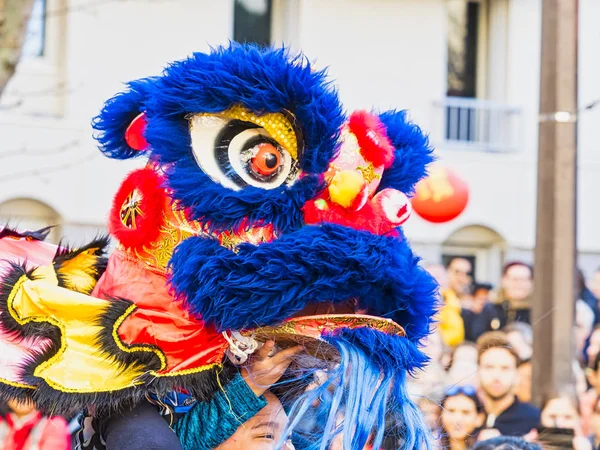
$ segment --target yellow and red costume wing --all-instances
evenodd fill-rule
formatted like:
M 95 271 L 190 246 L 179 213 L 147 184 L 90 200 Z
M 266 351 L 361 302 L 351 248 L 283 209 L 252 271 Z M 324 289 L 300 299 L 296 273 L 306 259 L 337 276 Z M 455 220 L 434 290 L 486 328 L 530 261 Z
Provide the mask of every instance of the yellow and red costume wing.
M 21 235 L 0 237 L 0 250 L 2 269 L 0 293 L 0 383 L 6 385 L 3 391 L 13 396 L 32 396 L 41 408 L 56 411 L 72 410 L 91 403 L 109 407 L 133 401 L 144 395 L 150 387 L 160 391 L 181 384 L 202 386 L 208 393 L 219 380 L 213 372 L 220 370 L 227 343 L 223 336 L 187 314 L 170 295 L 163 275 L 147 271 L 135 261 L 129 261 L 117 252 L 107 265 L 102 255 L 108 241 L 100 239 L 81 249 L 68 250 Z M 199 376 L 202 382 L 194 383 Z

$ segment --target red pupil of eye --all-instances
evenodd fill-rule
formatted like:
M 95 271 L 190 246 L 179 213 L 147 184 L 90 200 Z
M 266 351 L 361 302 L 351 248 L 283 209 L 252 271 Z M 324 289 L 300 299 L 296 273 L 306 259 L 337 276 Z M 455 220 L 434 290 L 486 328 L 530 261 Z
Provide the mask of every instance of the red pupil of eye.
M 265 143 L 259 145 L 257 150 L 251 161 L 251 165 L 254 172 L 263 176 L 269 176 L 276 172 L 281 163 L 281 153 L 271 144 Z

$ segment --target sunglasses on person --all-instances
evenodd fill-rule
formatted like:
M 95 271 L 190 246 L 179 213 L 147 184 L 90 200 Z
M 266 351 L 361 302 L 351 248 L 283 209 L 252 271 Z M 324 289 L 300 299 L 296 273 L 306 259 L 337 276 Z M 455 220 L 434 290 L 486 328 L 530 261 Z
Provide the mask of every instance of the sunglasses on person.
M 471 397 L 476 395 L 477 390 L 474 386 L 470 385 L 456 385 L 450 387 L 446 389 L 445 393 L 446 397 L 451 397 L 459 395 L 463 395 Z

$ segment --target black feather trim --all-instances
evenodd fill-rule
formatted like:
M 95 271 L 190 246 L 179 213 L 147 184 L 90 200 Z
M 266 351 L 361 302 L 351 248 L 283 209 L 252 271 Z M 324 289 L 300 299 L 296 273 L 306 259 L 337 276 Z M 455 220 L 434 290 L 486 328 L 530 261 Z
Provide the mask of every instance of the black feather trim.
M 8 307 L 8 300 L 19 281 L 22 277 L 26 277 L 30 280 L 36 279 L 32 274 L 36 268 L 27 270 L 25 266 L 12 263 L 0 278 L 0 313 L 0 323 L 3 329 L 15 338 L 38 337 L 45 337 L 50 339 L 54 342 L 60 343 L 60 331 L 57 327 L 47 322 L 31 322 L 21 325 L 11 314 Z
M 0 230 L 0 239 L 7 237 L 19 239 L 20 238 L 25 238 L 38 241 L 44 241 L 55 226 L 50 226 L 34 231 L 17 231 L 16 229 L 10 228 L 8 225 L 1 229 Z
M 176 376 L 156 377 L 156 373 L 161 367 L 161 362 L 155 353 L 142 351 L 129 353 L 121 350 L 114 340 L 112 332 L 117 322 L 134 303 L 124 299 L 114 299 L 100 319 L 102 330 L 97 337 L 99 344 L 106 355 L 124 368 L 133 364 L 139 366 L 146 371 L 138 380 L 139 384 L 120 390 L 96 393 L 83 393 L 63 392 L 52 387 L 44 379 L 34 375 L 35 369 L 42 363 L 56 354 L 61 349 L 61 339 L 60 330 L 52 324 L 32 322 L 21 326 L 8 312 L 8 299 L 16 284 L 23 276 L 33 280 L 32 271 L 27 271 L 25 267 L 14 264 L 10 268 L 0 285 L 0 310 L 7 313 L 0 314 L 0 322 L 5 329 L 16 337 L 45 337 L 51 340 L 50 346 L 42 352 L 35 353 L 24 363 L 21 374 L 23 383 L 37 388 L 35 389 L 19 388 L 1 383 L 0 395 L 4 398 L 32 398 L 39 410 L 45 413 L 68 415 L 80 411 L 90 405 L 95 405 L 99 414 L 110 414 L 134 408 L 150 392 L 162 397 L 174 389 L 184 389 L 200 401 L 209 401 L 237 372 L 237 368 L 230 365 L 219 365 L 197 373 Z
M 97 256 L 97 260 L 89 274 L 92 277 L 97 281 L 102 276 L 106 269 L 108 260 L 105 256 L 108 247 L 110 243 L 110 236 L 100 236 L 85 246 L 78 248 L 71 248 L 61 242 L 54 258 L 53 263 L 58 280 L 59 286 L 71 289 L 71 285 L 64 275 L 60 271 L 61 266 L 66 262 L 76 257 L 82 253 L 91 249 L 94 250 L 93 255 Z
M 129 300 L 120 298 L 116 299 L 112 299 L 110 305 L 102 315 L 99 324 L 101 330 L 96 337 L 96 342 L 107 356 L 114 360 L 117 365 L 124 369 L 133 365 L 140 366 L 143 371 L 159 371 L 161 368 L 161 361 L 157 355 L 152 351 L 144 351 L 124 352 L 117 344 L 113 336 L 113 332 L 117 323 L 134 303 Z M 129 348 L 134 347 L 149 349 L 154 350 L 160 348 L 150 345 L 140 345 L 130 346 L 122 342 L 122 345 Z M 136 310 L 131 310 L 130 314 Z
M 37 388 L 33 395 L 33 399 L 41 412 L 49 414 L 69 415 L 82 410 L 91 404 L 95 406 L 97 415 L 102 416 L 110 415 L 132 409 L 149 393 L 153 393 L 161 397 L 176 389 L 185 389 L 199 401 L 210 401 L 216 392 L 223 386 L 231 380 L 238 369 L 227 369 L 222 365 L 194 374 L 170 377 L 162 377 L 156 378 L 153 374 L 148 374 L 140 379 L 142 384 L 120 390 L 96 393 L 64 393 L 50 387 L 45 381 L 35 377 L 25 377 L 26 382 L 37 382 Z
M 7 383 L 3 381 L 0 381 L 0 401 L 18 400 L 19 401 L 33 399 L 33 395 L 35 392 L 35 388 L 29 388 L 17 387 Z
M 134 303 L 126 299 L 118 298 L 112 300 L 110 306 L 102 316 L 100 322 L 101 330 L 97 337 L 97 342 L 105 354 L 112 359 L 124 369 L 133 365 L 141 366 L 147 373 L 139 380 L 151 387 L 159 395 L 163 395 L 176 388 L 185 388 L 198 399 L 210 399 L 223 383 L 230 381 L 237 372 L 237 367 L 226 365 L 193 374 L 169 377 L 156 377 L 153 372 L 161 370 L 161 361 L 154 352 L 141 351 L 131 352 L 123 352 L 114 340 L 113 332 L 115 325 Z M 130 346 L 122 342 L 120 343 L 127 347 L 139 347 L 161 351 L 159 347 L 150 345 L 138 345 Z M 212 376 L 206 376 L 209 372 Z

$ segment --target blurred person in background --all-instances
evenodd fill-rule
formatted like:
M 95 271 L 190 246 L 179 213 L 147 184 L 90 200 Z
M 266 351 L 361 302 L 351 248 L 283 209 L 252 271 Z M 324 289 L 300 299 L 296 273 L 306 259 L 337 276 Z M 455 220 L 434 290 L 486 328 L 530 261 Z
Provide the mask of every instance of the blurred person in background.
M 10 399 L 7 403 L 7 409 L 0 422 L 0 450 L 69 450 L 71 446 L 71 441 L 66 421 L 59 417 L 46 417 L 36 410 L 34 404 L 30 401 L 22 402 Z
M 529 359 L 528 361 L 521 361 L 517 369 L 518 373 L 518 379 L 516 388 L 515 393 L 519 401 L 526 403 L 530 403 L 532 398 L 532 363 Z
M 589 306 L 594 314 L 594 324 L 600 323 L 600 307 L 598 303 L 598 298 L 591 289 L 587 287 L 585 278 L 583 273 L 580 268 L 577 268 L 576 278 L 578 285 L 578 300 L 582 301 Z
M 600 300 L 600 266 L 593 274 L 591 278 L 590 289 L 596 298 Z
M 512 322 L 506 326 L 503 330 L 507 339 L 514 350 L 515 350 L 521 361 L 527 361 L 531 359 L 533 348 L 533 329 L 529 324 L 521 322 Z
M 479 368 L 478 372 L 481 397 L 487 414 L 486 428 L 497 430 L 501 435 L 518 436 L 525 436 L 538 426 L 540 421 L 540 410 L 532 405 L 520 401 L 515 394 L 518 378 L 519 356 L 506 337 L 503 332 L 490 332 L 481 336 L 477 343 Z
M 503 328 L 509 323 L 516 321 L 530 323 L 531 304 L 531 300 L 533 289 L 533 267 L 526 263 L 517 261 L 505 265 L 502 272 L 501 287 L 494 301 L 496 312 L 496 316 L 500 322 L 498 328 Z
M 472 288 L 472 299 L 470 308 L 463 304 L 462 314 L 465 330 L 465 340 L 475 342 L 485 332 L 498 330 L 500 326 L 500 321 L 494 305 L 490 302 L 493 286 L 488 283 L 475 283 Z
M 439 423 L 441 411 L 440 401 L 433 398 L 423 396 L 417 399 L 416 398 L 416 403 L 420 410 L 423 414 L 425 422 L 428 426 L 431 432 L 435 435 L 439 429 Z
M 584 353 L 584 358 L 586 363 L 586 367 L 591 368 L 595 365 L 596 358 L 600 351 L 600 326 L 596 325 L 589 337 L 587 341 Z M 590 385 L 593 385 L 594 380 L 590 380 Z M 586 372 L 589 373 L 589 371 Z
M 460 257 L 451 259 L 447 268 L 448 287 L 441 290 L 442 302 L 437 319 L 439 323 L 439 327 L 444 343 L 451 347 L 455 347 L 464 341 L 465 335 L 465 329 L 463 319 L 461 315 L 462 308 L 461 299 L 470 295 L 470 291 L 472 266 L 469 260 Z
M 434 323 L 430 328 L 430 333 L 422 339 L 422 343 L 423 351 L 430 359 L 430 361 L 435 362 L 441 363 L 443 359 L 445 352 L 445 348 L 440 331 L 436 327 Z
M 592 414 L 591 414 L 588 432 L 587 434 L 590 438 L 591 443 L 593 448 L 596 449 L 600 448 L 600 399 L 597 399 L 593 406 Z
M 443 289 L 447 287 L 448 281 L 447 273 L 446 269 L 442 264 L 436 263 L 428 263 L 423 266 L 424 269 L 430 273 L 437 282 L 440 288 Z
M 478 386 L 478 377 L 477 373 L 478 367 L 478 352 L 476 344 L 469 342 L 464 342 L 457 347 L 456 347 L 453 353 L 448 371 L 448 382 L 452 385 L 469 385 Z
M 541 426 L 547 428 L 556 428 L 560 429 L 573 430 L 572 448 L 575 450 L 593 450 L 592 445 L 589 439 L 583 434 L 578 402 L 573 398 L 567 395 L 558 395 L 554 396 L 550 396 L 543 402 L 541 414 Z M 543 433 L 539 433 L 538 440 L 542 442 L 548 439 L 550 446 L 552 443 L 552 438 L 545 437 Z
M 575 321 L 575 333 L 576 355 L 577 359 L 584 365 L 586 359 L 585 356 L 586 345 L 591 335 L 594 328 L 595 317 L 594 312 L 583 300 L 576 300 Z
M 522 438 L 507 436 L 500 436 L 485 440 L 481 440 L 472 450 L 542 450 L 539 444 L 527 442 Z
M 444 398 L 441 403 L 442 412 L 440 418 L 441 425 L 440 432 L 440 448 L 451 450 L 466 450 L 472 448 L 477 440 L 478 431 L 483 425 L 485 421 L 485 414 L 483 406 L 477 395 L 477 391 L 474 386 L 467 385 L 463 386 L 455 386 L 448 388 Z
M 596 404 L 600 398 L 600 354 L 597 354 L 594 360 L 586 370 L 586 374 L 587 380 L 591 387 L 585 394 L 580 394 L 579 397 L 583 428 L 584 432 L 590 433 L 592 415 L 595 408 Z

